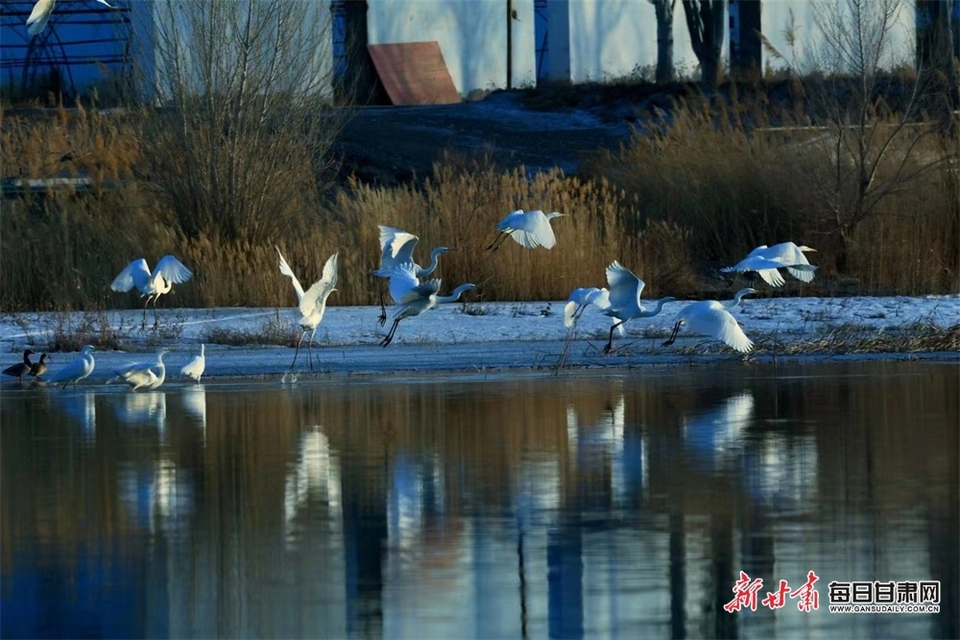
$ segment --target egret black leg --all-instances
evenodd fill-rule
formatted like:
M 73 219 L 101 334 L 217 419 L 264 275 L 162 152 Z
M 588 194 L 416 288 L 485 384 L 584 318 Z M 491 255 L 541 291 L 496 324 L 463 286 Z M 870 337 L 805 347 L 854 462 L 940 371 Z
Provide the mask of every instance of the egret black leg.
M 385 347 L 389 345 L 392 341 L 400 320 L 400 318 L 394 319 L 394 321 L 390 330 L 385 338 L 381 341 L 380 346 Z
M 674 343 L 678 333 L 680 327 L 682 323 L 680 320 L 675 325 L 670 336 L 668 340 L 662 343 L 662 346 L 669 346 Z
M 496 246 L 498 240 L 502 237 L 504 232 L 500 231 L 493 242 L 485 248 L 488 250 L 495 250 L 495 244 Z
M 302 332 L 295 351 L 295 356 L 290 368 L 291 372 L 294 368 L 302 342 L 304 335 L 305 337 L 305 330 Z
M 608 341 L 607 345 L 603 348 L 603 353 L 606 354 L 610 353 L 612 350 L 612 346 L 613 334 L 615 329 L 623 324 L 623 320 L 612 325 L 610 329 Z
M 381 286 L 380 292 L 380 296 L 381 312 L 379 319 L 379 324 L 382 328 L 385 324 L 387 319 L 387 315 L 385 307 L 383 287 Z
M 314 327 L 308 345 L 309 365 L 312 372 L 314 368 L 312 353 L 312 342 L 313 342 L 316 330 L 316 327 Z

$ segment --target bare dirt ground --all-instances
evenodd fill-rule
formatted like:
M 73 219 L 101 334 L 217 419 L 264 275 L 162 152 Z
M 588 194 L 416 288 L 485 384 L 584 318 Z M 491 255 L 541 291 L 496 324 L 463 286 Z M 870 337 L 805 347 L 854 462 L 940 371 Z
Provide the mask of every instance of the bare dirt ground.
M 430 176 L 434 164 L 446 150 L 489 153 L 494 162 L 509 167 L 524 165 L 528 170 L 535 171 L 558 167 L 569 173 L 575 173 L 583 160 L 601 148 L 615 149 L 631 135 L 632 110 L 613 110 L 612 105 L 604 105 L 545 108 L 531 108 L 519 92 L 497 92 L 482 100 L 451 105 L 366 107 L 358 107 L 339 139 L 338 146 L 344 157 L 343 175 L 355 175 L 363 181 L 390 184 Z

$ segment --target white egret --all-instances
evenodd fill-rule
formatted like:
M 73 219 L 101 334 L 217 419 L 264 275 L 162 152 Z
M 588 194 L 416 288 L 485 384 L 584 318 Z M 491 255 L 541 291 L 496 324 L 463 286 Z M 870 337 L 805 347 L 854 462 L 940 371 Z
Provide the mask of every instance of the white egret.
M 301 328 L 301 335 L 296 348 L 294 360 L 291 365 L 291 371 L 294 368 L 302 341 L 307 331 L 311 330 L 311 335 L 308 345 L 309 368 L 313 371 L 312 344 L 317 327 L 322 320 L 325 311 L 327 299 L 335 289 L 338 278 L 338 253 L 333 254 L 327 261 L 324 266 L 321 278 L 317 281 L 305 292 L 298 280 L 277 247 L 279 258 L 279 267 L 282 274 L 291 278 L 299 303 L 299 309 L 302 315 L 298 323 Z
M 585 287 L 575 289 L 572 291 L 564 308 L 564 325 L 568 328 L 572 328 L 583 312 L 588 306 L 596 301 L 601 308 L 609 305 L 609 291 L 605 288 Z
M 397 329 L 399 322 L 405 318 L 418 316 L 439 304 L 456 302 L 464 291 L 476 288 L 476 285 L 469 283 L 459 285 L 450 296 L 437 296 L 442 280 L 434 279 L 421 283 L 416 276 L 416 266 L 412 263 L 406 263 L 395 268 L 390 278 L 390 294 L 396 302 L 398 309 L 394 316 L 394 320 L 391 328 L 386 337 L 380 342 L 380 346 L 385 347 L 391 343 Z
M 108 384 L 121 379 L 130 386 L 132 391 L 143 389 L 153 390 L 160 387 L 165 380 L 165 365 L 162 358 L 170 349 L 162 348 L 158 350 L 155 362 L 141 362 L 128 365 L 115 370 L 115 377 L 108 381 Z
M 141 297 L 145 297 L 143 322 L 141 326 L 141 331 L 145 324 L 145 315 L 147 307 L 152 300 L 154 304 L 155 314 L 155 328 L 157 324 L 157 315 L 156 304 L 159 296 L 171 292 L 173 284 L 185 283 L 193 276 L 192 272 L 176 258 L 170 254 L 160 259 L 152 274 L 145 259 L 141 258 L 133 261 L 121 271 L 111 284 L 111 289 L 120 292 L 126 292 L 135 287 L 141 292 Z
M 18 386 L 22 386 L 22 376 L 27 375 L 30 373 L 34 365 L 30 360 L 30 355 L 34 354 L 33 350 L 28 349 L 23 352 L 22 362 L 16 364 L 6 368 L 1 372 L 5 375 L 16 377 L 18 382 Z
M 674 343 L 681 325 L 685 324 L 694 332 L 721 340 L 735 350 L 745 353 L 749 352 L 753 347 L 753 343 L 747 337 L 729 310 L 738 306 L 743 296 L 757 292 L 752 288 L 746 288 L 737 292 L 732 300 L 721 302 L 714 300 L 699 301 L 688 305 L 675 316 L 675 325 L 669 339 L 662 344 L 668 346 Z
M 181 369 L 181 375 L 185 376 L 194 380 L 198 383 L 200 383 L 201 377 L 205 369 L 205 345 L 201 343 L 201 353 L 193 358 L 185 365 Z
M 32 364 L 29 374 L 35 378 L 39 378 L 48 370 L 48 366 L 45 362 L 49 354 L 45 353 L 42 353 L 40 358 L 38 362 Z
M 614 261 L 606 268 L 606 275 L 609 286 L 609 305 L 602 309 L 602 313 L 618 320 L 610 328 L 608 343 L 603 349 L 603 353 L 609 353 L 612 349 L 612 342 L 614 329 L 621 327 L 626 321 L 643 317 L 652 317 L 658 315 L 665 304 L 676 299 L 672 297 L 665 297 L 658 300 L 656 308 L 652 310 L 645 310 L 640 303 L 640 296 L 645 284 L 642 280 L 629 270 L 621 265 L 618 261 Z
M 556 237 L 549 221 L 554 218 L 564 216 L 568 214 L 556 212 L 546 213 L 540 210 L 525 211 L 521 209 L 510 213 L 498 223 L 497 228 L 499 233 L 494 242 L 486 249 L 496 251 L 505 240 L 507 236 L 512 237 L 517 243 L 526 248 L 535 248 L 539 246 L 550 249 L 556 245 Z
M 63 389 L 71 383 L 75 385 L 81 380 L 88 377 L 93 371 L 95 367 L 95 361 L 93 355 L 89 352 L 95 350 L 94 346 L 88 344 L 83 347 L 79 356 L 59 370 L 50 375 L 47 379 L 48 382 L 56 384 L 63 382 Z
M 28 28 L 28 32 L 31 36 L 39 33 L 43 31 L 55 6 L 56 0 L 37 0 L 29 16 L 26 21 Z M 98 2 L 112 9 L 118 8 L 103 0 L 95 0 Z
M 813 280 L 816 267 L 808 262 L 805 252 L 815 252 L 815 249 L 805 246 L 799 246 L 792 242 L 785 242 L 770 247 L 762 245 L 754 249 L 748 256 L 732 267 L 721 268 L 721 272 L 739 272 L 756 271 L 761 278 L 772 286 L 777 287 L 782 286 L 786 282 L 777 269 L 785 268 L 796 278 L 807 284 Z
M 573 328 L 576 323 L 588 306 L 593 305 L 603 310 L 610 306 L 609 297 L 609 290 L 605 288 L 588 287 L 574 289 L 564 308 L 564 323 L 567 328 Z M 617 332 L 621 335 L 625 335 L 625 329 L 617 320 L 613 319 Z
M 396 266 L 412 262 L 416 268 L 416 278 L 425 278 L 434 272 L 438 265 L 439 256 L 451 250 L 442 246 L 434 248 L 430 255 L 430 264 L 426 267 L 421 267 L 414 262 L 412 254 L 415 247 L 419 240 L 418 236 L 411 234 L 400 229 L 379 225 L 381 253 L 381 262 L 380 267 L 371 273 L 377 276 L 388 280 Z M 380 294 L 381 307 L 380 326 L 384 325 L 387 318 L 382 287 Z

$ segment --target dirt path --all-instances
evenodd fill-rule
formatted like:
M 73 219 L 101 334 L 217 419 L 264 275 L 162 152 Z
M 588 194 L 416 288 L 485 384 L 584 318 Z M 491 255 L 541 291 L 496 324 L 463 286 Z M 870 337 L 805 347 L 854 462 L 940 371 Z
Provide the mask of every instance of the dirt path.
M 631 130 L 626 120 L 612 123 L 602 120 L 589 110 L 535 111 L 524 109 L 515 95 L 503 93 L 490 95 L 484 101 L 447 105 L 404 107 L 367 107 L 357 109 L 340 138 L 337 148 L 344 153 L 345 175 L 353 173 L 363 180 L 389 184 L 429 175 L 433 164 L 446 149 L 489 152 L 495 161 L 506 166 L 524 165 L 534 171 L 558 167 L 569 173 L 575 172 L 584 158 L 599 148 L 615 149 L 630 136 Z

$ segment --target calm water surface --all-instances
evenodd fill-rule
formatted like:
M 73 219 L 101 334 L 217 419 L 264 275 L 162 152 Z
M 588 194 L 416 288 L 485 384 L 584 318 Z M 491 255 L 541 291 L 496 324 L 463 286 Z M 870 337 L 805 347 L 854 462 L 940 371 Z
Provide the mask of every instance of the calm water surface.
M 2 414 L 2 635 L 57 637 L 629 637 L 958 637 L 958 624 L 958 449 L 957 363 L 859 363 L 648 368 L 605 375 L 384 378 L 184 386 L 137 394 L 105 385 L 72 390 L 2 391 Z M 941 580 L 941 614 L 833 614 L 826 611 L 829 581 Z M 761 598 L 783 579 L 795 590 L 815 571 L 821 609 L 803 614 L 791 599 L 784 608 L 724 612 L 741 571 L 764 581 Z

